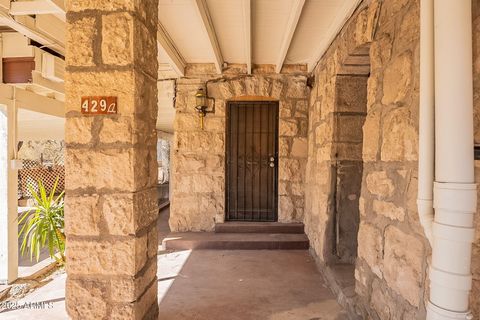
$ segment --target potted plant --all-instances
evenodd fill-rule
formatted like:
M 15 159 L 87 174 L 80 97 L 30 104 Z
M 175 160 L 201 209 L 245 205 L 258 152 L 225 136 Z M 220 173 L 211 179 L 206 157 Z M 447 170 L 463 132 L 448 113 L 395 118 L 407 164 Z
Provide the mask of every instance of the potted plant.
M 47 246 L 49 251 L 49 255 L 63 265 L 65 262 L 64 210 L 63 192 L 56 196 L 55 195 L 58 182 L 58 177 L 53 187 L 48 195 L 46 189 L 41 181 L 38 182 L 38 192 L 31 186 L 28 187 L 36 202 L 34 208 L 22 214 L 19 220 L 19 225 L 23 224 L 19 233 L 19 237 L 23 237 L 21 248 L 21 254 L 24 255 L 26 248 L 30 253 L 30 259 L 33 260 L 34 255 L 38 263 L 40 256 L 41 249 Z M 60 258 L 55 257 L 58 251 Z

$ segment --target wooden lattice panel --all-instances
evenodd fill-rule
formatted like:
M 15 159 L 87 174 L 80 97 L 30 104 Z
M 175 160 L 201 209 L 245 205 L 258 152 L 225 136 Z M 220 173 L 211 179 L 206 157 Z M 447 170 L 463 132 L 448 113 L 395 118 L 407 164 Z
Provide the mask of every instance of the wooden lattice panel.
M 57 193 L 64 191 L 65 185 L 65 170 L 64 166 L 60 166 L 56 165 L 51 167 L 37 167 L 27 168 L 19 170 L 21 192 L 24 198 L 31 198 L 32 196 L 27 186 L 32 186 L 38 193 L 38 183 L 40 180 L 45 187 L 47 193 L 50 193 L 58 176 L 59 179 L 57 187 L 56 192 Z

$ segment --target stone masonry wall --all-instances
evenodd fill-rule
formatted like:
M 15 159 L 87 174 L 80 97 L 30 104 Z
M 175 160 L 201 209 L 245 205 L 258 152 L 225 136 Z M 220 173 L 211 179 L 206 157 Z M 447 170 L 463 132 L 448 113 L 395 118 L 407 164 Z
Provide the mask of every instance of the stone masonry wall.
M 302 221 L 304 213 L 304 183 L 307 152 L 307 105 L 308 93 L 307 78 L 303 69 L 298 67 L 284 68 L 283 74 L 275 74 L 270 66 L 258 66 L 254 68 L 253 75 L 247 75 L 241 67 L 230 66 L 221 77 L 215 74 L 213 65 L 188 65 L 185 78 L 177 80 L 175 130 L 175 136 L 172 148 L 172 172 L 171 176 L 172 190 L 170 217 L 170 226 L 173 231 L 212 231 L 215 223 L 224 222 L 225 216 L 225 110 L 227 101 L 240 97 L 251 96 L 253 100 L 265 98 L 279 101 L 279 206 L 278 219 L 281 222 Z M 195 110 L 195 91 L 207 87 L 208 95 L 215 100 L 215 114 L 208 114 L 205 119 L 205 131 L 200 129 L 199 117 Z
M 356 82 L 364 88 L 352 88 L 359 92 L 359 100 L 366 87 L 366 118 L 363 127 L 363 176 L 359 203 L 360 225 L 358 236 L 358 255 L 355 274 L 358 309 L 365 319 L 425 319 L 427 259 L 431 251 L 419 223 L 416 207 L 418 129 L 419 55 L 419 1 L 396 0 L 388 1 L 372 1 L 363 2 L 335 40 L 314 71 L 315 85 L 311 92 L 309 119 L 309 141 L 307 175 L 305 225 L 313 249 L 323 263 L 328 265 L 335 261 L 331 259 L 333 198 L 334 166 L 340 145 L 333 140 L 336 124 L 334 115 L 342 98 L 337 90 L 338 78 L 346 75 L 359 76 L 369 75 L 368 83 Z M 357 148 L 353 144 L 346 149 Z
M 65 2 L 67 7 L 67 43 L 65 87 L 66 101 L 66 124 L 65 131 L 66 153 L 66 189 L 65 212 L 66 252 L 67 256 L 66 307 L 69 317 L 73 319 L 156 319 L 158 314 L 156 277 L 158 240 L 157 226 L 158 210 L 156 187 L 157 179 L 156 145 L 157 89 L 157 50 L 158 0 L 141 1 L 133 0 L 112 1 L 88 0 L 70 0 Z M 117 96 L 118 114 L 88 116 L 80 113 L 82 96 Z
M 473 52 L 474 100 L 474 143 L 480 145 L 480 0 L 472 0 L 473 38 Z M 471 297 L 470 301 L 472 310 L 476 317 L 480 319 L 480 205 L 477 206 L 476 223 L 476 236 L 473 249 L 472 260 L 473 284 Z M 476 160 L 475 163 L 475 175 L 476 183 L 480 184 L 480 161 Z M 480 189 L 479 189 L 477 202 L 480 204 Z

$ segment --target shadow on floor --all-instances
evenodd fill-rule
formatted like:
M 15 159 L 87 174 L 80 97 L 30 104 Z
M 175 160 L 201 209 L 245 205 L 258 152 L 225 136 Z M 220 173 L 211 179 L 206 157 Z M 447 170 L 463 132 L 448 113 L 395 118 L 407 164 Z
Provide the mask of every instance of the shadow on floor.
M 348 318 L 336 301 L 334 296 L 322 280 L 313 260 L 307 250 L 273 250 L 269 251 L 239 250 L 200 250 L 168 253 L 159 257 L 159 320 L 185 320 L 189 319 L 204 320 L 248 320 L 252 319 L 279 320 L 337 320 Z M 169 269 L 170 273 L 161 274 Z

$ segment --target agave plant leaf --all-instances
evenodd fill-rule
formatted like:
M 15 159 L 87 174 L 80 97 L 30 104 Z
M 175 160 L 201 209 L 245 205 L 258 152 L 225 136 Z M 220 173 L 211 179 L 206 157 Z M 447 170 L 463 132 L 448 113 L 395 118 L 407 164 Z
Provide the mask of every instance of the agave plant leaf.
M 34 189 L 31 185 L 28 188 L 36 203 L 35 207 L 31 210 L 24 213 L 20 218 L 18 223 L 23 225 L 20 230 L 19 237 L 23 237 L 21 247 L 21 254 L 24 255 L 26 250 L 29 251 L 31 261 L 35 257 L 38 262 L 42 249 L 47 247 L 50 257 L 57 259 L 55 255 L 58 251 L 61 257 L 61 261 L 64 262 L 65 241 L 64 230 L 64 212 L 63 191 L 56 197 L 56 190 L 58 186 L 58 177 L 53 187 L 48 195 L 44 184 L 38 180 L 38 191 Z

